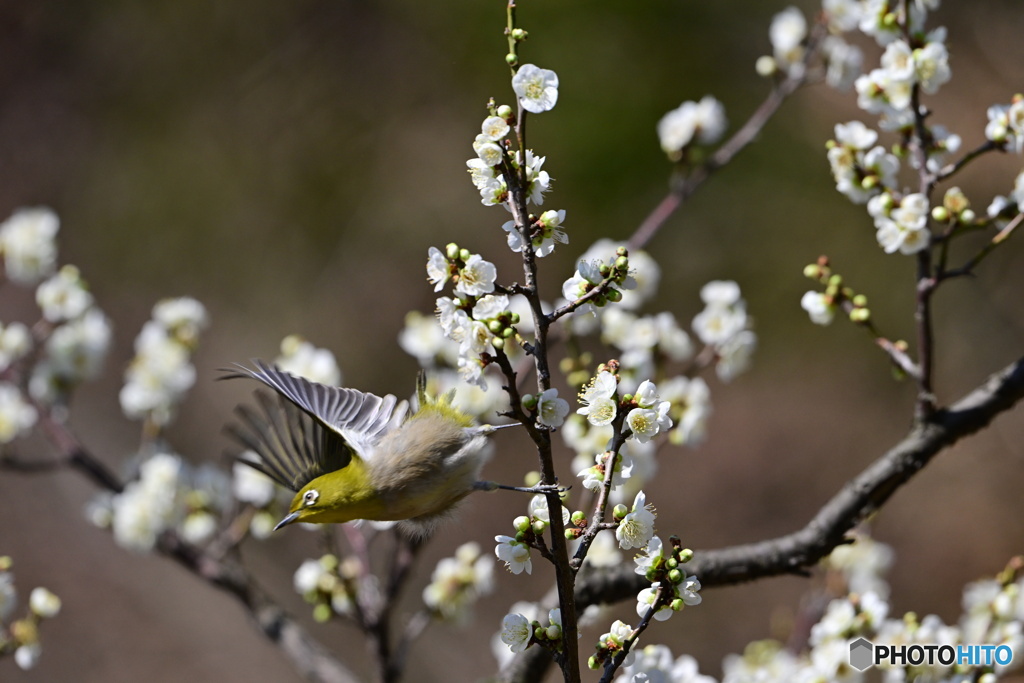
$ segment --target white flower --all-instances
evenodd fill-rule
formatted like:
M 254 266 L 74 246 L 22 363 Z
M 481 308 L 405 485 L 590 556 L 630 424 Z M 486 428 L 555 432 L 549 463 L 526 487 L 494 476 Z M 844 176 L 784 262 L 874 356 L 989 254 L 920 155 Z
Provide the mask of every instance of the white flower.
M 710 392 L 706 382 L 700 377 L 690 379 L 680 376 L 662 383 L 661 391 L 662 397 L 670 402 L 674 409 L 679 426 L 671 433 L 670 437 L 673 443 L 693 446 L 702 442 L 706 435 L 707 423 L 711 413 Z
M 113 519 L 112 524 L 115 539 L 122 547 L 143 553 L 152 549 L 159 535 L 173 524 L 177 509 L 181 473 L 183 466 L 179 458 L 168 453 L 159 453 L 142 463 L 138 480 L 128 484 L 123 492 L 113 497 L 112 502 Z
M 802 68 L 801 61 L 804 55 L 803 42 L 807 35 L 807 22 L 801 11 L 792 5 L 774 16 L 769 31 L 769 35 L 776 63 L 784 70 L 793 75 Z
M 93 297 L 88 291 L 77 267 L 70 265 L 65 265 L 54 275 L 39 285 L 36 291 L 36 301 L 43 313 L 44 318 L 51 322 L 60 322 L 76 318 L 81 315 L 92 306 L 94 301 Z
M 400 347 L 407 353 L 416 358 L 422 367 L 429 367 L 438 355 L 444 352 L 445 348 L 449 343 L 437 318 L 425 315 L 417 311 L 411 311 L 405 315 L 404 326 L 399 335 L 398 339 Z
M 619 551 L 613 535 L 609 533 L 599 532 L 595 538 L 588 551 L 586 558 L 587 563 L 596 568 L 606 568 L 616 566 L 622 563 L 623 559 Z
M 435 247 L 430 247 L 428 251 L 428 261 L 426 267 L 429 281 L 434 285 L 434 292 L 440 291 L 451 276 L 448 260 L 444 254 Z
M 334 355 L 330 350 L 318 347 L 297 335 L 289 335 L 282 340 L 280 347 L 281 354 L 273 361 L 282 370 L 309 380 L 330 386 L 339 386 L 342 381 L 342 374 Z
M 700 295 L 703 302 L 708 305 L 716 304 L 726 306 L 734 305 L 741 301 L 741 293 L 739 285 L 734 281 L 725 281 L 715 280 L 707 283 L 701 288 Z
M 57 254 L 55 238 L 59 228 L 59 219 L 53 211 L 47 208 L 29 208 L 16 210 L 9 218 L 0 225 L 0 250 L 3 254 L 6 275 L 14 282 L 24 285 L 31 285 L 53 272 L 56 264 Z
M 470 296 L 481 296 L 493 291 L 496 278 L 496 268 L 493 264 L 485 260 L 478 254 L 472 254 L 463 267 L 459 272 L 459 278 L 455 288 L 456 292 Z
M 644 617 L 654 604 L 657 598 L 657 592 L 661 582 L 653 582 L 650 588 L 645 588 L 638 593 L 636 610 L 638 615 Z M 670 618 L 674 611 L 666 604 L 662 604 L 654 615 L 654 619 L 658 621 L 664 621 Z
M 211 539 L 217 530 L 217 521 L 216 517 L 208 512 L 200 511 L 188 515 L 180 526 L 179 531 L 182 537 L 186 542 L 194 544 L 202 544 Z
M 745 328 L 747 324 L 747 315 L 744 307 L 735 305 L 729 306 L 714 304 L 710 304 L 693 318 L 692 324 L 693 329 L 700 340 L 706 344 L 713 345 L 721 344 L 733 337 Z
M 648 441 L 656 435 L 659 431 L 659 414 L 657 410 L 641 408 L 634 408 L 627 415 L 626 422 L 634 436 L 639 442 L 644 443 Z
M 605 451 L 594 456 L 595 465 L 581 470 L 576 474 L 583 479 L 583 486 L 589 490 L 597 491 L 603 487 L 607 474 L 607 464 L 611 451 Z M 620 486 L 631 477 L 634 464 L 633 459 L 621 450 L 617 458 L 612 480 L 612 488 Z
M 602 635 L 598 641 L 604 644 L 616 646 L 620 648 L 623 646 L 633 633 L 633 628 L 629 624 L 625 623 L 620 620 L 616 620 L 610 627 L 610 631 Z M 636 655 L 636 648 L 638 644 L 639 640 L 633 640 L 632 648 L 623 661 L 623 666 L 628 667 L 633 663 Z
M 46 378 L 65 383 L 74 384 L 94 377 L 99 373 L 111 340 L 112 333 L 109 321 L 103 313 L 94 307 L 90 309 L 81 317 L 61 325 L 55 329 L 47 341 L 45 359 L 43 363 L 37 364 L 35 370 L 41 378 Z M 45 400 L 53 395 L 45 390 L 49 387 L 37 385 L 30 387 L 33 397 L 39 400 Z
M 496 318 L 509 310 L 509 297 L 503 294 L 499 295 L 489 294 L 482 297 L 477 301 L 472 310 L 472 317 L 476 320 L 482 321 Z
M 488 166 L 494 167 L 500 164 L 504 158 L 503 149 L 488 136 L 482 134 L 477 136 L 473 144 L 473 148 L 482 162 Z
M 482 556 L 478 544 L 471 542 L 464 544 L 457 549 L 454 557 L 444 558 L 439 562 L 432 575 L 431 582 L 423 591 L 423 599 L 425 604 L 446 619 L 464 620 L 469 614 L 469 609 L 480 596 L 491 591 L 493 587 L 493 574 L 494 560 L 488 556 Z
M 552 428 L 560 427 L 563 423 L 570 410 L 568 402 L 558 397 L 558 390 L 555 388 L 551 388 L 544 391 L 537 396 L 536 419 L 537 424 L 545 427 Z
M 0 444 L 10 443 L 13 439 L 31 429 L 37 420 L 37 412 L 30 404 L 25 401 L 19 389 L 11 383 L 0 381 Z
M 528 646 L 533 634 L 533 630 L 530 621 L 520 614 L 508 614 L 503 618 L 500 636 L 501 641 L 509 647 L 513 653 L 523 652 Z
M 494 537 L 498 544 L 495 548 L 495 553 L 498 558 L 506 563 L 507 569 L 514 574 L 520 574 L 525 570 L 527 574 L 532 574 L 532 564 L 529 546 L 509 536 L 499 535 Z
M 241 462 L 235 462 L 233 466 L 232 492 L 236 499 L 242 502 L 248 503 L 258 508 L 266 507 L 275 497 L 276 492 L 274 480 L 256 469 Z M 246 451 L 240 456 L 244 459 L 258 460 L 255 454 L 250 451 Z
M 653 511 L 653 507 L 647 504 L 644 492 L 640 490 L 635 497 L 632 509 L 620 522 L 615 532 L 620 548 L 624 549 L 644 547 L 653 536 L 654 532 L 655 515 Z
M 718 360 L 715 368 L 716 374 L 722 381 L 727 382 L 749 369 L 753 354 L 757 347 L 757 336 L 752 330 L 743 330 L 732 337 L 718 347 Z
M 561 227 L 565 217 L 565 210 L 547 210 L 537 219 L 537 224 L 540 229 L 540 234 L 533 239 L 534 250 L 538 257 L 543 257 L 549 254 L 554 250 L 556 241 L 563 244 L 568 244 L 568 237 Z
M 33 668 L 38 661 L 41 654 L 41 645 L 37 642 L 25 645 L 22 645 L 15 650 L 15 662 L 21 669 L 26 670 Z
M 679 594 L 683 600 L 685 605 L 693 606 L 701 603 L 702 599 L 698 592 L 701 588 L 701 584 L 696 577 L 691 576 L 686 578 L 678 588 Z
M 658 122 L 657 131 L 662 149 L 673 159 L 681 158 L 683 149 L 695 141 L 704 144 L 713 144 L 720 139 L 727 125 L 727 121 L 723 105 L 712 96 L 705 96 L 700 102 L 686 101 L 675 109 L 665 114 Z
M 551 110 L 555 105 L 558 97 L 558 77 L 554 71 L 540 68 L 532 64 L 524 64 L 518 70 L 512 80 L 512 87 L 517 96 L 522 107 L 533 114 Z
M 868 127 L 862 122 L 854 120 L 844 124 L 836 124 L 834 129 L 836 142 L 847 147 L 857 150 L 866 151 L 874 145 L 878 138 L 878 133 Z
M 653 536 L 649 541 L 644 549 L 642 554 L 635 556 L 634 561 L 636 566 L 634 570 L 636 574 L 644 575 L 660 561 L 663 557 L 663 544 L 659 536 Z
M 293 576 L 293 585 L 297 593 L 304 596 L 312 593 L 320 588 L 322 578 L 326 573 L 323 565 L 320 560 L 306 559 L 295 572 Z
M 550 515 L 546 496 L 543 494 L 536 494 L 531 499 L 528 505 L 529 516 L 533 519 L 539 520 L 545 522 L 550 522 Z M 571 513 L 563 504 L 561 507 L 562 513 L 563 524 L 566 525 L 570 522 Z
M 807 291 L 803 296 L 801 300 L 801 306 L 809 315 L 812 322 L 819 325 L 827 325 L 831 323 L 834 317 L 836 308 L 823 293 L 815 291 Z
M 579 401 L 584 406 L 578 409 L 577 413 L 586 416 L 592 425 L 599 426 L 610 424 L 617 412 L 617 403 L 613 398 L 617 389 L 617 382 L 614 375 L 606 371 L 602 371 L 579 396 Z
M 19 322 L 13 322 L 6 326 L 0 325 L 0 372 L 4 371 L 14 362 L 25 356 L 32 349 L 32 336 L 27 326 Z
M 208 314 L 202 303 L 192 297 L 181 297 L 161 300 L 154 306 L 152 314 L 154 319 L 168 330 L 170 334 L 183 344 L 193 344 L 198 336 L 198 332 L 208 326 Z
M 492 140 L 497 141 L 503 138 L 508 134 L 510 129 L 508 123 L 503 118 L 496 116 L 489 116 L 483 122 L 481 128 L 482 134 Z
M 951 72 L 948 62 L 948 51 L 943 42 L 938 40 L 927 43 L 924 47 L 913 51 L 913 63 L 917 80 L 925 93 L 932 94 L 936 93 L 939 87 L 950 80 Z
M 46 588 L 38 587 L 31 592 L 29 602 L 30 608 L 32 612 L 41 618 L 51 618 L 56 616 L 59 612 L 61 608 L 61 602 L 60 598 Z
M 822 5 L 830 26 L 839 32 L 847 32 L 856 29 L 861 19 L 863 9 L 859 0 L 823 0 Z

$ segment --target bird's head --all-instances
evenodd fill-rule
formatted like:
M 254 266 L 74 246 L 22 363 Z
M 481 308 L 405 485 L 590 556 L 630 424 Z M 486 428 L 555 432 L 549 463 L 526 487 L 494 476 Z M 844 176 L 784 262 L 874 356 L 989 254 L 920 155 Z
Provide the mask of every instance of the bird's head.
M 359 458 L 353 458 L 349 465 L 341 469 L 320 476 L 312 480 L 296 493 L 290 505 L 288 514 L 277 523 L 275 530 L 295 522 L 324 523 L 342 523 L 358 519 L 375 519 L 380 503 L 365 466 Z

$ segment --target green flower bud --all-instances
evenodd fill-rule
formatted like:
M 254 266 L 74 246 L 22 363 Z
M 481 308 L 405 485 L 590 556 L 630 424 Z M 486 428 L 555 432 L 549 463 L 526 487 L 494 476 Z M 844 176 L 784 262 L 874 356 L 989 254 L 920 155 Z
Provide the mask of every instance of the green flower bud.
M 658 580 L 658 570 L 652 567 L 645 572 L 645 576 L 646 580 L 653 583 Z
M 529 410 L 535 409 L 537 404 L 537 397 L 532 394 L 525 394 L 522 398 L 522 403 L 524 407 Z
M 505 58 L 506 63 L 510 66 L 515 66 L 518 62 L 518 56 L 514 53 L 508 53 Z
M 803 270 L 803 275 L 808 278 L 814 280 L 820 279 L 821 275 L 821 269 L 819 265 L 815 264 L 810 264 L 805 266 Z
M 629 511 L 627 507 L 623 504 L 617 504 L 613 510 L 613 515 L 616 520 L 621 520 L 627 515 Z
M 510 324 L 514 325 L 519 324 L 521 320 L 521 316 L 517 313 L 511 311 L 509 318 Z
M 514 28 L 511 33 L 512 38 L 517 41 L 521 41 L 525 40 L 528 36 L 527 32 L 521 28 Z
M 512 108 L 508 105 L 502 105 L 497 108 L 496 115 L 503 119 L 508 120 L 512 118 L 513 114 Z
M 546 629 L 538 624 L 534 630 L 534 638 L 539 641 L 545 639 Z
M 837 288 L 841 287 L 843 283 L 843 279 L 841 275 L 837 274 L 834 274 L 829 277 L 828 286 Z
M 608 289 L 605 293 L 606 300 L 613 302 L 619 302 L 622 298 L 622 294 L 619 290 L 615 289 Z
M 552 624 L 547 627 L 546 631 L 546 635 L 549 640 L 557 640 L 561 638 L 561 628 L 556 624 Z
M 617 270 L 627 270 L 629 266 L 629 262 L 628 257 L 624 256 L 618 256 L 615 262 L 615 266 Z
M 513 337 L 516 332 L 514 328 L 510 327 L 505 327 L 501 332 L 501 336 L 505 339 L 509 339 Z
M 685 602 L 679 598 L 675 598 L 677 599 L 672 600 L 670 604 L 670 608 L 674 611 L 678 612 L 683 610 L 685 606 Z
M 487 325 L 489 331 L 494 334 L 498 334 L 502 331 L 503 327 L 502 323 L 497 320 L 491 320 Z
M 685 572 L 678 569 L 673 569 L 668 572 L 668 580 L 673 584 L 677 585 L 681 583 L 685 580 L 686 576 Z
M 584 512 L 578 510 L 572 513 L 571 518 L 572 523 L 576 525 L 584 525 L 586 522 L 586 516 Z
M 337 569 L 339 565 L 339 561 L 337 557 L 332 554 L 325 554 L 320 558 L 319 562 L 324 569 L 324 570 L 329 572 Z
M 943 206 L 934 206 L 931 211 L 931 216 L 934 220 L 938 222 L 943 223 L 948 221 L 950 217 L 949 211 Z
M 490 341 L 491 345 L 497 350 L 503 350 L 505 343 L 505 339 L 498 337 L 492 337 Z
M 465 262 L 469 260 L 472 255 L 472 253 L 467 249 L 464 248 L 459 250 L 459 259 Z
M 688 548 L 685 548 L 678 552 L 680 563 L 686 563 L 692 560 L 694 554 L 692 550 Z
M 616 256 L 623 257 L 628 257 L 628 251 L 625 246 L 619 246 L 616 251 Z
M 587 665 L 590 670 L 596 670 L 600 668 L 600 662 L 596 656 L 591 656 L 588 660 Z
M 548 527 L 548 522 L 541 520 L 534 520 L 532 524 L 533 531 L 536 535 L 540 535 L 544 533 Z
M 319 623 L 324 623 L 330 620 L 332 616 L 332 610 L 330 605 L 326 603 L 322 603 L 315 606 L 313 612 L 313 619 Z
M 565 529 L 563 534 L 566 540 L 574 540 L 579 537 L 580 533 L 580 529 L 568 528 Z
M 448 260 L 455 260 L 459 257 L 460 249 L 455 242 L 453 242 L 446 245 L 445 252 Z
M 669 556 L 665 561 L 665 565 L 670 569 L 674 569 L 678 566 L 679 562 L 675 557 Z
M 516 517 L 513 521 L 513 527 L 518 531 L 523 532 L 527 531 L 530 527 L 530 520 L 527 516 L 523 515 Z
M 959 218 L 960 222 L 966 224 L 973 223 L 976 219 L 976 213 L 971 209 L 965 209 L 960 213 Z
M 854 306 L 859 308 L 863 308 L 867 306 L 868 301 L 866 296 L 862 294 L 858 294 L 852 298 L 852 302 Z
M 533 487 L 539 484 L 542 478 L 540 473 L 536 471 L 529 471 L 524 477 L 524 485 L 527 487 Z
M 867 308 L 855 308 L 850 312 L 849 317 L 852 322 L 857 323 L 864 323 L 870 320 L 870 310 Z

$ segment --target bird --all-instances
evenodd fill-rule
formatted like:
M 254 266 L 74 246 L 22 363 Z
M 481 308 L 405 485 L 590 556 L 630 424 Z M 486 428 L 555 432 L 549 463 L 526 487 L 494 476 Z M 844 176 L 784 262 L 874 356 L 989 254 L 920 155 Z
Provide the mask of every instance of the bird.
M 383 397 L 349 388 L 327 386 L 287 372 L 256 359 L 252 368 L 239 364 L 225 370 L 222 379 L 252 378 L 275 392 L 256 391 L 257 409 L 243 404 L 235 409 L 240 422 L 228 426 L 228 433 L 248 451 L 237 458 L 295 493 L 288 512 L 275 526 L 275 530 L 296 522 L 321 523 L 342 523 L 360 519 L 399 523 L 401 529 L 413 537 L 428 535 L 459 503 L 474 490 L 518 489 L 480 480 L 480 472 L 491 451 L 486 438 L 502 425 L 476 425 L 472 417 L 453 406 L 454 390 L 436 397 L 427 396 L 425 373 L 417 377 L 415 406 L 390 394 Z

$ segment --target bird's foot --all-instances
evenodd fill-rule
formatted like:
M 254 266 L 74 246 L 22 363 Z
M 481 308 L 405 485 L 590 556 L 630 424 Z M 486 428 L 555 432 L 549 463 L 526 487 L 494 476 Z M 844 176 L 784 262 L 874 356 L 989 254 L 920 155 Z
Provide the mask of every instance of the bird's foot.
M 488 481 L 477 481 L 474 486 L 474 490 L 489 491 L 493 491 L 497 489 L 515 491 L 534 494 L 541 494 L 555 492 L 561 494 L 571 489 L 571 486 L 562 487 L 557 484 L 546 485 L 540 484 L 530 487 L 520 487 L 500 484 L 496 482 Z

